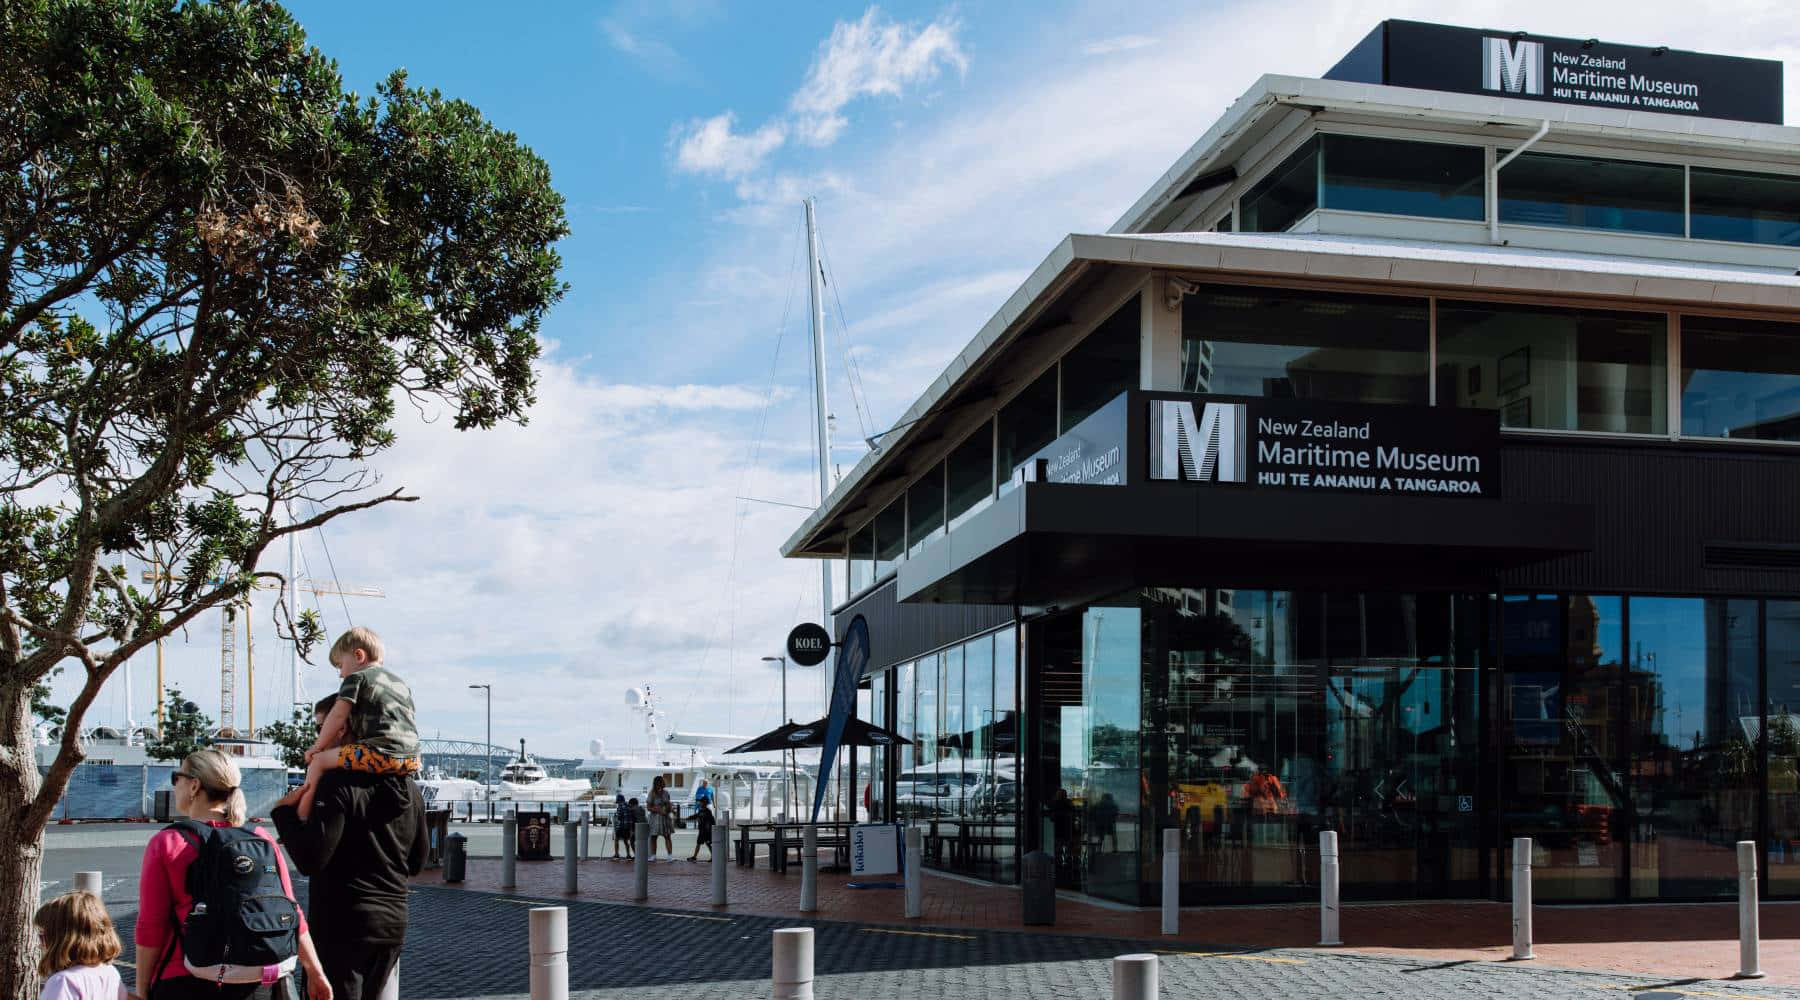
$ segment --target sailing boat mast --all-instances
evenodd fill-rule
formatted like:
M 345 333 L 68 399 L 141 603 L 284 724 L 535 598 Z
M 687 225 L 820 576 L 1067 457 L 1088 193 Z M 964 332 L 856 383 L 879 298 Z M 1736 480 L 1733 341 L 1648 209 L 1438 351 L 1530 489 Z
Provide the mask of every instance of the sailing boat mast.
M 821 265 L 819 254 L 814 199 L 808 198 L 804 203 L 809 263 L 809 285 L 812 313 L 813 364 L 818 453 L 819 503 L 822 509 L 831 490 L 831 458 L 827 400 Z M 821 623 L 831 632 L 830 618 L 832 606 L 831 560 L 820 560 L 822 605 Z

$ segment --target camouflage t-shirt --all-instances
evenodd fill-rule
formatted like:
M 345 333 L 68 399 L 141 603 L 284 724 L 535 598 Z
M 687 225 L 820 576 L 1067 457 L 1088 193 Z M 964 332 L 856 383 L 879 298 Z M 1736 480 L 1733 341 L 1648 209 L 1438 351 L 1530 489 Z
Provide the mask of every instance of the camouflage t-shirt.
M 379 665 L 372 665 L 345 677 L 337 697 L 352 704 L 348 724 L 349 742 L 359 743 L 390 756 L 412 757 L 419 753 L 414 707 L 409 687 L 399 676 Z

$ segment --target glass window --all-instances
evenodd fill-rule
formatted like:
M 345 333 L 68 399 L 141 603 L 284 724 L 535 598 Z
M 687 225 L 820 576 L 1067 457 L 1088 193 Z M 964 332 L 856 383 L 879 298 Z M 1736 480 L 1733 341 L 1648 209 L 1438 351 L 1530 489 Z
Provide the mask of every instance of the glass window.
M 964 658 L 961 646 L 953 646 L 940 655 L 939 717 L 938 726 L 938 777 L 944 796 L 939 806 L 939 816 L 955 820 L 964 814 L 968 764 L 965 750 Z
M 1619 679 L 1624 668 L 1623 605 L 1621 597 L 1509 595 L 1502 604 L 1502 648 L 1505 671 L 1500 748 L 1504 763 L 1500 802 L 1507 829 L 1496 870 L 1510 871 L 1510 838 L 1522 836 L 1533 839 L 1534 894 L 1545 900 L 1616 899 L 1630 803 L 1618 756 L 1625 713 L 1621 709 Z M 1500 889 L 1509 895 L 1511 883 L 1502 879 Z
M 1239 232 L 1283 232 L 1318 207 L 1319 169 L 1318 138 L 1309 140 L 1285 161 L 1253 186 L 1241 197 L 1239 211 Z
M 1768 754 L 1768 890 L 1771 895 L 1792 896 L 1800 893 L 1800 601 L 1771 601 L 1766 604 L 1767 623 L 1766 636 L 1766 723 Z
M 1800 440 L 1800 325 L 1711 317 L 1683 316 L 1681 338 L 1681 430 L 1683 435 L 1793 441 Z
M 1009 627 L 995 633 L 993 649 L 994 718 L 990 746 L 992 758 L 993 792 L 991 797 L 992 853 L 996 868 L 993 876 L 1002 881 L 1014 881 L 1019 847 L 1018 813 L 1023 799 L 1022 776 L 1019 765 L 1019 741 L 1020 723 L 1016 678 L 1017 638 L 1015 628 Z
M 874 526 L 872 522 L 852 535 L 850 541 L 848 593 L 852 595 L 860 592 L 872 584 L 875 578 L 874 565 Z
M 948 525 L 953 530 L 969 517 L 989 504 L 994 496 L 992 423 L 983 422 L 964 442 L 951 452 L 946 462 L 948 505 Z
M 1667 320 L 1665 315 L 1489 303 L 1438 302 L 1439 406 L 1499 409 L 1504 427 L 1661 434 L 1667 432 L 1666 381 Z
M 893 572 L 905 553 L 905 501 L 903 497 L 890 503 L 873 521 L 875 539 L 874 578 L 879 581 Z
M 1621 161 L 1588 157 L 1525 152 L 1499 173 L 1500 215 L 1501 222 L 1650 233 L 1680 236 L 1684 234 L 1684 178 L 1681 166 Z
M 1800 247 L 1800 176 L 1759 174 L 1694 167 L 1690 171 L 1690 235 L 1697 239 L 1720 240 Z
M 1429 312 L 1426 300 L 1242 286 L 1207 286 L 1186 298 L 1182 316 L 1182 387 L 1184 391 L 1349 402 L 1424 404 L 1429 400 Z
M 909 556 L 918 553 L 928 542 L 944 533 L 944 466 L 939 464 L 926 471 L 907 489 L 907 552 Z
M 916 692 L 915 669 L 911 661 L 897 665 L 892 671 L 896 691 L 894 732 L 911 742 L 899 746 L 897 773 L 904 773 L 913 769 L 917 762 Z M 896 795 L 903 790 L 896 788 Z M 895 802 L 899 803 L 900 799 L 896 797 Z
M 1124 391 L 1138 386 L 1140 378 L 1140 321 L 1141 295 L 1135 295 L 1064 356 L 1061 363 L 1061 431 L 1065 433 Z
M 1631 783 L 1637 835 L 1631 851 L 1630 894 L 1638 898 L 1714 898 L 1736 895 L 1735 842 L 1757 837 L 1757 800 L 1761 786 L 1760 754 L 1753 743 L 1758 715 L 1758 605 L 1756 601 L 1634 597 L 1629 600 L 1630 658 L 1625 674 L 1626 702 L 1632 713 Z
M 1328 209 L 1481 221 L 1485 218 L 1485 149 L 1478 147 L 1337 135 L 1322 136 L 1322 205 Z
M 1056 422 L 1058 370 L 1053 366 L 1001 409 L 998 415 L 999 492 L 1004 493 L 1010 489 L 1013 472 L 1033 454 L 1053 441 L 1057 435 Z
M 891 749 L 883 746 L 872 746 L 867 749 L 866 764 L 867 772 L 862 784 L 866 790 L 864 803 L 868 810 L 863 822 L 881 822 L 886 820 L 885 803 L 890 800 L 891 792 L 888 788 L 886 765 Z M 892 720 L 888 717 L 886 697 L 896 672 L 891 670 L 871 677 L 867 699 L 867 719 L 873 726 L 892 731 Z

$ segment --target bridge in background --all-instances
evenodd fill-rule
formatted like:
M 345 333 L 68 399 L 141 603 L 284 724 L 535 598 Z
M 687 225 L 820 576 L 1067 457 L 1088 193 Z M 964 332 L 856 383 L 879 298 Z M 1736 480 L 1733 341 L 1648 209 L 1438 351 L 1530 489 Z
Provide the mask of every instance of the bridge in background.
M 434 738 L 421 738 L 421 764 L 425 769 L 438 768 L 446 777 L 465 777 L 480 781 L 486 780 L 490 763 L 492 776 L 497 779 L 502 769 L 515 758 L 517 747 L 490 745 L 480 741 Z M 534 753 L 533 757 L 551 777 L 578 777 L 574 772 L 580 762 L 580 758 L 558 758 L 539 755 Z

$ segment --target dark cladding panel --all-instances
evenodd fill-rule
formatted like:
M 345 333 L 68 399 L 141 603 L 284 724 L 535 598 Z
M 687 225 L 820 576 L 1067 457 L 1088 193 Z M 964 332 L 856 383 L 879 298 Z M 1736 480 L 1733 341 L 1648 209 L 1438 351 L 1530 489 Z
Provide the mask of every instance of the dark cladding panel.
M 980 633 L 1006 624 L 1012 620 L 1012 608 L 1004 605 L 967 605 L 924 603 L 898 603 L 895 599 L 895 581 L 889 581 L 836 612 L 833 617 L 840 632 L 858 614 L 863 615 L 870 628 L 870 658 L 868 670 L 874 672 Z
M 1786 566 L 1788 547 L 1800 545 L 1800 522 L 1789 499 L 1800 494 L 1800 456 L 1681 445 L 1631 445 L 1597 442 L 1524 442 L 1511 439 L 1502 448 L 1504 490 L 1509 498 L 1593 504 L 1597 544 L 1587 553 L 1558 558 L 1506 572 L 1502 582 L 1511 590 L 1783 596 L 1800 593 L 1800 566 Z
M 1385 64 L 1384 51 L 1387 23 L 1383 21 L 1324 75 L 1323 79 L 1372 84 L 1382 84 Z

